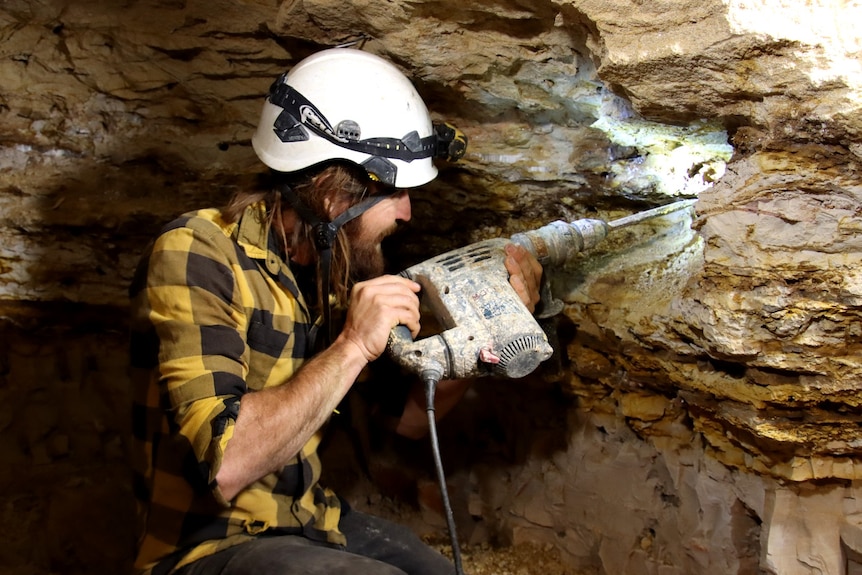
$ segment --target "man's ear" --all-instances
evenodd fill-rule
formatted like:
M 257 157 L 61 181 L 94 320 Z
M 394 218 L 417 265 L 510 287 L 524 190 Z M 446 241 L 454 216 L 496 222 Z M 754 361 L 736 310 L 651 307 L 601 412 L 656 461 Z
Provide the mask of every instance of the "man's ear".
M 323 206 L 324 212 L 328 220 L 332 221 L 339 216 L 351 206 L 347 198 L 342 197 L 333 194 L 329 194 L 323 198 Z

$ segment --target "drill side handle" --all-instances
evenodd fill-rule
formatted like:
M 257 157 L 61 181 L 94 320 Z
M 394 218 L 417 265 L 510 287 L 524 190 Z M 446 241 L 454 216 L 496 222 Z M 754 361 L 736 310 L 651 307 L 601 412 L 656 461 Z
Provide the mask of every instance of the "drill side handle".
M 564 305 L 563 301 L 553 295 L 550 281 L 547 274 L 543 272 L 539 292 L 540 298 L 533 315 L 538 319 L 543 319 L 553 317 L 557 315 L 563 311 Z

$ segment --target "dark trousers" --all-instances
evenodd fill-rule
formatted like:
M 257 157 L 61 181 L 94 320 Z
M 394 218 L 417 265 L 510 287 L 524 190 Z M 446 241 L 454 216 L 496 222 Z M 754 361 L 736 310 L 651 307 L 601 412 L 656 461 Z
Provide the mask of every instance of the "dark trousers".
M 348 540 L 345 549 L 313 541 L 301 536 L 283 535 L 263 536 L 196 561 L 180 570 L 177 575 L 451 575 L 455 573 L 454 565 L 441 554 L 428 546 L 407 528 L 386 520 L 349 509 L 342 517 L 339 527 Z

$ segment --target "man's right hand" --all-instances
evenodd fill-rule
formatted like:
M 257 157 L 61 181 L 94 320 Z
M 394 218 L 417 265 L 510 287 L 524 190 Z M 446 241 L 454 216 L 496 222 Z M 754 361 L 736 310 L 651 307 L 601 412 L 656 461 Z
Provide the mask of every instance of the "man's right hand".
M 345 324 L 340 336 L 360 348 L 367 361 L 371 361 L 379 357 L 385 350 L 391 330 L 398 325 L 406 325 L 414 337 L 419 333 L 420 317 L 418 294 L 422 287 L 417 283 L 401 276 L 385 275 L 355 285 L 352 290 Z

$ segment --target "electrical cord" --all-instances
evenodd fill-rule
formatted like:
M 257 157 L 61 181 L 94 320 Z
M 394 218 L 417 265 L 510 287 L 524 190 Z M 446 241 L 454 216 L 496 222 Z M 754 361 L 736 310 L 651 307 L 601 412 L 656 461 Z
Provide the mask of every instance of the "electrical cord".
M 424 379 L 426 399 L 426 408 L 429 424 L 429 432 L 433 456 L 446 517 L 451 543 L 456 575 L 464 575 L 454 517 L 448 495 L 442 463 L 436 427 L 434 400 L 438 379 L 426 375 Z

